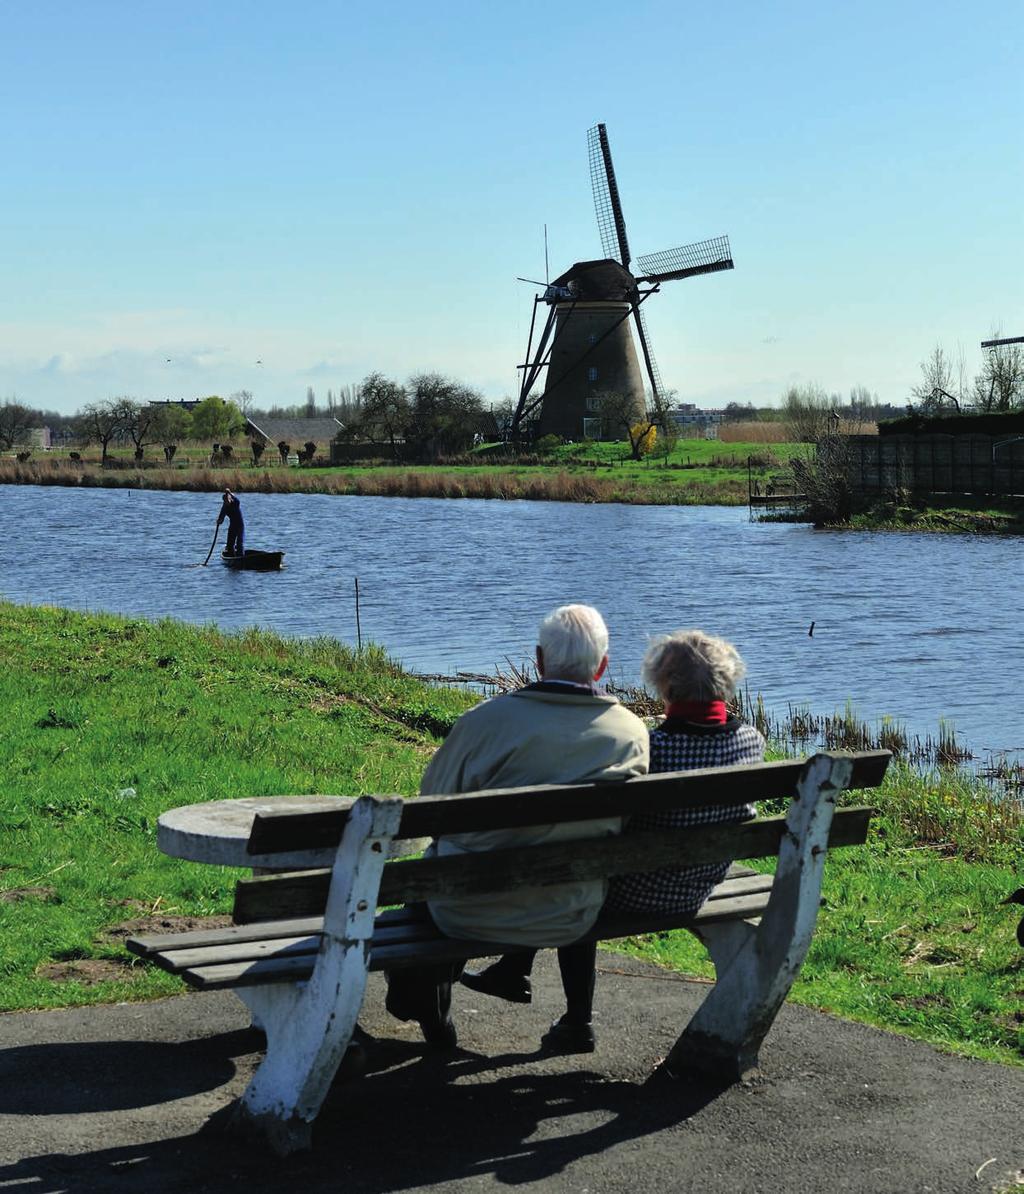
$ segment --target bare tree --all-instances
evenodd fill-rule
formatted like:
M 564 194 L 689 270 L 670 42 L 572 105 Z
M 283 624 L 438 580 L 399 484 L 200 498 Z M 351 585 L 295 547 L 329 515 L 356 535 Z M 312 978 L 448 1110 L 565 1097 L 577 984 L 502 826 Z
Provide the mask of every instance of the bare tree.
M 629 442 L 631 455 L 634 460 L 640 460 L 652 441 L 651 432 L 664 425 L 664 412 L 660 403 L 656 406 L 650 402 L 646 409 L 640 406 L 635 395 L 618 391 L 605 391 L 593 394 L 595 405 L 599 405 L 599 413 L 605 433 Z
M 937 343 L 930 354 L 920 365 L 922 379 L 911 391 L 912 398 L 917 400 L 921 412 L 927 415 L 936 414 L 951 407 L 958 411 L 961 409 L 959 397 L 953 392 L 957 384 L 953 363 L 941 345 Z
M 808 383 L 802 386 L 793 386 L 785 393 L 783 405 L 790 439 L 796 442 L 816 443 L 836 430 L 837 417 L 835 407 L 835 399 L 827 394 L 821 386 L 815 383 Z
M 118 398 L 84 405 L 79 418 L 79 433 L 85 443 L 99 443 L 101 447 L 101 466 L 106 464 L 109 446 L 112 441 L 126 432 L 130 413 L 126 407 L 127 399 Z
M 826 435 L 817 439 L 814 457 L 805 458 L 795 457 L 789 463 L 796 492 L 804 494 L 806 514 L 818 526 L 849 523 L 855 507 L 855 497 L 851 477 L 852 457 L 848 438 L 837 435 Z
M 127 398 L 122 400 L 122 407 L 125 424 L 125 429 L 135 446 L 134 456 L 137 463 L 144 459 L 144 449 L 147 444 L 159 442 L 159 412 L 161 408 Z
M 25 442 L 29 432 L 37 425 L 38 413 L 22 404 L 12 400 L 5 400 L 0 406 L 0 448 L 10 451 L 15 444 Z
M 247 390 L 240 390 L 230 395 L 229 401 L 234 402 L 241 412 L 247 419 L 253 404 L 253 393 Z
M 983 411 L 1004 411 L 1014 409 L 1024 405 L 1024 345 L 1002 343 L 987 349 L 981 370 L 974 381 L 975 404 Z M 996 340 L 1000 338 L 1000 333 L 997 329 L 989 338 Z
M 873 393 L 866 387 L 862 385 L 851 386 L 849 404 L 849 415 L 852 421 L 860 423 L 872 421 L 876 418 L 879 401 L 877 393 Z

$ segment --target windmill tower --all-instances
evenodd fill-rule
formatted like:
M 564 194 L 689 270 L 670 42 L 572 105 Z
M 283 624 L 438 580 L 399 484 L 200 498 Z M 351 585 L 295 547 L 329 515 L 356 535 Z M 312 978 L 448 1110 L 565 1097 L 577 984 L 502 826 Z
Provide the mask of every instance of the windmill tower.
M 603 259 L 577 262 L 536 296 L 517 407 L 512 422 L 512 438 L 519 438 L 524 421 L 540 409 L 538 435 L 555 434 L 569 439 L 602 438 L 601 394 L 628 394 L 641 418 L 645 409 L 644 381 L 629 322 L 635 325 L 650 389 L 656 401 L 665 391 L 652 349 L 642 305 L 664 282 L 734 268 L 727 236 L 637 258 L 641 273 L 631 273 L 631 256 L 605 124 L 599 124 L 588 131 L 588 149 L 596 215 L 604 255 Z M 547 304 L 546 320 L 534 347 L 538 307 Z M 534 394 L 542 370 L 547 370 L 543 392 Z

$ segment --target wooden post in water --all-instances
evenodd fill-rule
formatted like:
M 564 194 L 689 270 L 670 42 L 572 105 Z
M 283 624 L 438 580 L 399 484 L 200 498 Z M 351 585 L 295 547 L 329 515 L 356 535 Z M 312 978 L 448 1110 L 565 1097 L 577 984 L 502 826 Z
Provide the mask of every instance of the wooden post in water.
M 357 576 L 354 581 L 355 597 L 355 607 L 357 634 L 357 641 L 359 652 L 362 648 L 361 635 L 360 608 L 359 582 Z

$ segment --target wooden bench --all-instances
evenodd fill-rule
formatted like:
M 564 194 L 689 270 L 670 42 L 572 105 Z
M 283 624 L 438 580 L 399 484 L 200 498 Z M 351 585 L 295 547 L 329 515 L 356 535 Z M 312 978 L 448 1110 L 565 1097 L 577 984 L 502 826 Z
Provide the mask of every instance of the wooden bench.
M 648 776 L 612 784 L 528 788 L 406 801 L 396 796 L 362 796 L 346 811 L 257 814 L 247 846 L 253 856 L 337 847 L 334 866 L 242 879 L 236 889 L 233 925 L 223 929 L 129 939 L 128 948 L 203 990 L 233 989 L 268 1035 L 266 1055 L 235 1110 L 241 1122 L 258 1130 L 281 1155 L 310 1144 L 311 1127 L 356 1027 L 369 971 L 502 954 L 502 942 L 452 940 L 400 906 L 437 897 L 464 897 L 696 863 L 778 856 L 775 877 L 737 866 L 693 917 L 603 913 L 588 939 L 600 940 L 686 927 L 707 945 L 718 979 L 665 1060 L 672 1073 L 693 1066 L 735 1079 L 757 1066 L 759 1048 L 803 962 L 817 918 L 826 849 L 865 842 L 871 808 L 835 808 L 836 797 L 845 789 L 875 787 L 881 782 L 891 755 L 878 751 Z M 388 861 L 393 840 L 721 804 L 741 804 L 788 797 L 787 814 L 671 832 L 640 832 L 469 855 Z

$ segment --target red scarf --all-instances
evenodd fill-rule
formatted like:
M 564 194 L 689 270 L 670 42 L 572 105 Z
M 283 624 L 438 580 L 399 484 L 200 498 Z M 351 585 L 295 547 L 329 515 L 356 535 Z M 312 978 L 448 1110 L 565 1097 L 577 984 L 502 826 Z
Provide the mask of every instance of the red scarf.
M 666 704 L 666 714 L 668 718 L 678 718 L 693 723 L 704 725 L 725 725 L 728 718 L 727 706 L 723 700 L 713 700 L 708 702 L 696 701 L 674 701 Z

